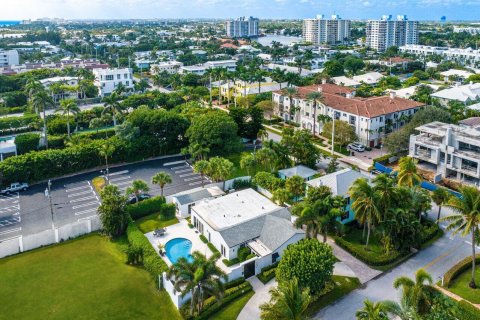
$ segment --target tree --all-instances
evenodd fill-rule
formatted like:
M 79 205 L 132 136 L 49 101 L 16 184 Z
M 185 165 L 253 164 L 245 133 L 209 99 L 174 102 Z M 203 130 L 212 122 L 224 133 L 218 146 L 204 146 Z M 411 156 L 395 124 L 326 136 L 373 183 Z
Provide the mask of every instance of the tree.
M 279 188 L 275 190 L 274 190 L 272 194 L 272 201 L 280 205 L 280 206 L 284 206 L 290 199 L 290 193 L 284 188 Z
M 262 320 L 298 320 L 307 319 L 306 312 L 311 300 L 308 288 L 300 288 L 298 281 L 295 277 L 288 282 L 280 284 L 277 288 L 271 288 L 269 292 L 271 296 L 270 301 L 261 305 L 260 307 Z
M 336 172 L 338 167 L 338 163 L 336 158 L 334 157 L 333 156 L 329 162 L 328 167 L 326 169 L 326 173 L 328 174 Z
M 186 135 L 191 145 L 196 144 L 204 148 L 208 148 L 210 154 L 216 155 L 229 154 L 236 151 L 241 147 L 239 138 L 237 134 L 238 126 L 229 115 L 222 111 L 213 111 L 195 118 L 192 124 L 187 130 Z
M 300 197 L 304 195 L 305 193 L 305 182 L 303 178 L 299 176 L 295 175 L 296 176 L 289 177 L 286 179 L 285 184 L 286 190 L 290 193 L 294 200 L 298 201 Z
M 411 280 L 410 278 L 406 277 L 400 277 L 396 279 L 393 284 L 395 289 L 402 288 L 402 296 L 408 301 L 410 306 L 413 307 L 414 311 L 419 314 L 425 314 L 429 309 L 431 304 L 428 296 L 427 291 L 432 283 L 433 281 L 431 276 L 423 269 L 418 269 L 415 275 L 415 280 Z
M 339 62 L 335 60 L 331 60 L 324 63 L 324 68 L 323 73 L 330 77 L 335 77 L 344 75 L 344 69 L 343 65 Z
M 307 99 L 312 102 L 313 114 L 313 135 L 315 138 L 316 132 L 317 110 L 317 103 L 323 101 L 323 96 L 321 92 L 319 91 L 315 92 L 312 92 L 307 95 Z
M 471 235 L 472 256 L 472 276 L 469 286 L 474 289 L 477 287 L 475 281 L 475 246 L 480 238 L 479 226 L 480 222 L 480 191 L 475 188 L 477 187 L 469 186 L 465 186 L 460 189 L 461 197 L 451 197 L 449 201 L 444 206 L 453 210 L 456 214 L 441 219 L 444 221 L 449 221 L 450 223 L 447 228 L 447 230 L 453 230 L 454 234 L 460 233 L 463 236 Z
M 352 142 L 359 140 L 355 132 L 355 129 L 346 122 L 341 120 L 335 120 L 335 143 L 341 146 L 345 146 Z M 334 122 L 330 121 L 325 124 L 322 131 L 324 136 L 328 137 L 332 137 L 333 123 Z
M 388 317 L 385 311 L 384 305 L 380 302 L 373 302 L 368 299 L 364 301 L 364 306 L 356 312 L 356 319 L 359 320 L 388 320 Z
M 96 129 L 97 134 L 98 132 L 98 130 L 103 126 L 103 122 L 102 119 L 98 118 L 94 118 L 92 119 L 91 119 L 89 124 L 89 128 L 94 129 Z
M 106 183 L 109 184 L 109 169 L 108 158 L 112 156 L 115 150 L 115 149 L 114 145 L 110 144 L 107 141 L 100 146 L 99 153 L 99 155 L 105 159 L 106 169 L 105 173 Z
M 182 257 L 175 264 L 171 266 L 167 273 L 167 277 L 173 281 L 175 291 L 180 292 L 183 298 L 189 291 L 191 295 L 190 315 L 200 314 L 202 310 L 205 299 L 209 296 L 215 296 L 218 300 L 223 296 L 224 288 L 222 280 L 226 281 L 228 279 L 224 272 L 216 265 L 219 255 L 215 254 L 208 259 L 197 250 L 192 253 L 193 262 L 189 262 L 186 258 Z
M 358 58 L 354 56 L 349 56 L 345 59 L 344 66 L 352 75 L 355 75 L 361 70 L 365 67 L 365 64 L 361 58 Z
M 68 137 L 70 137 L 70 114 L 76 115 L 79 111 L 80 113 L 80 109 L 77 105 L 74 99 L 65 99 L 60 101 L 60 107 L 54 112 L 62 112 L 62 114 L 67 116 L 67 127 Z
M 140 179 L 138 179 L 133 181 L 131 186 L 126 189 L 126 195 L 134 195 L 137 202 L 138 202 L 139 198 L 138 197 L 142 194 L 149 191 L 149 188 L 146 182 Z
M 417 168 L 418 162 L 416 159 L 409 157 L 404 157 L 399 160 L 399 170 L 397 180 L 398 185 L 403 186 L 412 187 L 419 184 L 422 180 L 421 176 L 417 172 Z
M 276 165 L 277 163 L 277 153 L 272 149 L 268 147 L 264 147 L 256 152 L 255 157 L 256 162 L 260 163 L 264 168 L 268 168 L 270 172 L 274 172 L 277 167 Z
M 172 179 L 171 177 L 168 173 L 161 171 L 157 173 L 152 177 L 152 183 L 157 185 L 160 187 L 161 191 L 161 195 L 163 198 L 164 192 L 164 188 L 166 184 L 168 184 L 172 183 Z
M 117 120 L 120 115 L 121 117 L 123 113 L 123 109 L 119 101 L 120 101 L 120 97 L 116 90 L 112 94 L 103 98 L 104 106 L 103 114 L 104 113 L 111 113 L 113 117 L 114 126 L 118 125 L 117 124 Z
M 358 178 L 352 185 L 349 190 L 349 193 L 352 200 L 352 206 L 351 206 L 355 213 L 355 218 L 362 224 L 366 224 L 368 230 L 365 248 L 368 249 L 369 240 L 371 229 L 377 222 L 381 218 L 380 213 L 378 209 L 378 195 L 374 191 L 374 190 L 369 184 L 367 179 L 363 178 Z
M 225 182 L 227 178 L 231 175 L 234 167 L 233 163 L 227 159 L 219 157 L 214 157 L 209 160 L 208 174 L 215 182 L 223 181 L 223 190 L 225 190 Z
M 98 213 L 104 230 L 110 237 L 115 238 L 124 234 L 130 219 L 130 217 L 126 210 L 126 198 L 122 196 L 117 186 L 111 185 L 107 185 L 101 192 L 102 203 L 98 208 Z
M 246 170 L 248 175 L 252 175 L 257 165 L 257 163 L 256 159 L 254 155 L 250 153 L 244 153 L 246 154 L 242 154 L 240 161 L 240 167 L 245 170 Z
M 47 107 L 53 107 L 54 103 L 51 97 L 47 92 L 46 90 L 41 90 L 37 92 L 36 92 L 33 97 L 31 102 L 35 109 L 43 112 L 43 119 L 44 127 L 43 129 L 44 133 L 45 145 L 48 150 L 47 122 L 46 111 Z
M 396 197 L 396 193 L 395 183 L 393 179 L 386 174 L 379 174 L 372 181 L 374 185 L 373 190 L 378 195 L 379 201 L 379 209 L 381 212 L 383 218 L 386 214 L 389 208 L 391 208 L 394 203 Z
M 298 278 L 298 284 L 301 289 L 309 288 L 312 294 L 319 293 L 331 279 L 333 272 L 333 267 L 336 259 L 331 248 L 328 244 L 321 243 L 316 239 L 303 239 L 297 243 L 289 245 L 284 251 L 276 271 L 276 278 L 279 283 L 289 282 L 294 278 Z
M 208 171 L 209 163 L 207 160 L 199 160 L 194 163 L 193 169 L 195 173 L 199 173 L 201 175 L 202 187 L 204 187 L 204 177 L 207 171 Z
M 302 164 L 307 166 L 313 168 L 315 167 L 317 162 L 320 157 L 320 151 L 316 146 L 313 140 L 312 136 L 308 130 L 295 130 L 291 128 L 285 128 L 282 132 L 282 139 L 280 143 L 281 147 L 285 148 L 284 152 L 287 157 L 293 157 L 296 164 Z M 277 155 L 280 159 L 281 157 L 277 151 Z
M 448 202 L 449 199 L 451 195 L 449 191 L 446 188 L 440 187 L 433 191 L 431 198 L 439 208 L 438 210 L 437 221 L 437 225 L 438 225 L 441 215 L 441 210 L 443 205 Z

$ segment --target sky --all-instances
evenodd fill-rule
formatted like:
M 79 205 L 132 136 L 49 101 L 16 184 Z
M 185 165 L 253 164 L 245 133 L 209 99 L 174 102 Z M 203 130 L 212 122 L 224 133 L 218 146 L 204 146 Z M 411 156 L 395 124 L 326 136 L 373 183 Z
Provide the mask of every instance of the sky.
M 360 19 L 374 19 L 379 18 L 384 14 L 390 14 L 394 15 L 405 14 L 412 20 L 439 20 L 441 16 L 446 16 L 448 20 L 480 20 L 480 0 L 324 0 L 320 1 L 316 0 L 0 0 L 0 20 L 17 20 L 47 17 L 51 18 L 56 17 L 69 19 L 138 18 L 232 18 L 245 15 L 263 18 L 276 18 L 293 19 L 313 17 L 317 14 L 330 15 L 336 13 L 343 18 Z

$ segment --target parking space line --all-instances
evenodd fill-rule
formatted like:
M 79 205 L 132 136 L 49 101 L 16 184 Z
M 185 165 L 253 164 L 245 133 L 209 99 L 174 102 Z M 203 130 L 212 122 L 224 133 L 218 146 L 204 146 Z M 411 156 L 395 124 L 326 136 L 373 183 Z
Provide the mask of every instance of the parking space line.
M 92 195 L 93 196 L 86 197 L 70 200 L 70 203 L 80 202 L 86 200 L 96 199 L 96 196 Z
M 174 167 L 168 169 L 175 170 L 189 168 L 189 166 L 185 164 L 186 165 Z
M 79 196 L 91 193 L 92 192 L 91 188 L 90 190 L 80 192 L 73 194 L 68 195 L 68 198 L 76 197 Z
M 185 182 L 194 181 L 202 178 L 200 177 L 202 176 L 198 176 L 196 177 L 185 179 L 184 180 Z
M 130 180 L 128 181 L 120 182 L 118 183 L 114 183 L 114 185 L 119 186 L 128 185 L 132 183 L 134 181 Z
M 73 192 L 84 189 L 90 188 L 90 187 L 87 183 L 87 185 L 79 187 L 71 188 L 69 188 L 65 190 L 68 194 L 68 192 Z
M 179 161 L 172 162 L 166 163 L 162 166 L 178 165 L 177 164 L 187 163 L 183 160 Z
M 79 220 L 77 221 L 82 221 L 87 220 L 91 218 L 96 217 L 96 215 L 94 215 L 90 216 L 77 219 Z
M 97 201 L 93 201 L 91 202 L 90 202 L 78 205 L 72 206 L 72 209 L 76 209 L 89 206 L 93 205 L 97 205 L 101 204 Z
M 197 185 L 202 183 L 202 181 L 199 181 L 190 183 L 188 184 L 191 186 Z
M 120 181 L 121 180 L 129 179 L 132 177 L 130 176 L 122 176 L 124 177 L 120 177 L 113 179 L 109 179 L 110 182 Z
M 78 188 L 76 187 L 84 186 L 89 182 L 85 180 L 83 181 L 77 182 L 64 185 L 64 188 L 69 189 Z
M 124 170 L 122 171 L 115 172 L 113 173 L 109 173 L 109 177 L 119 175 L 124 174 L 129 172 L 129 170 Z
M 20 227 L 18 228 L 12 229 L 0 232 L 0 235 L 2 235 L 15 232 L 17 231 L 21 231 L 23 229 Z
M 97 208 L 90 208 L 92 209 L 83 210 L 85 211 L 76 212 L 75 215 L 80 215 L 91 212 L 97 211 Z
M 0 195 L 0 201 L 9 201 L 13 199 L 18 199 L 19 197 L 18 193 L 15 195 Z
M 200 175 L 197 173 L 192 172 L 192 173 L 180 175 L 178 176 L 182 178 L 196 175 Z
M 188 172 L 192 172 L 192 169 L 190 168 L 187 169 L 175 171 L 175 174 L 183 173 Z

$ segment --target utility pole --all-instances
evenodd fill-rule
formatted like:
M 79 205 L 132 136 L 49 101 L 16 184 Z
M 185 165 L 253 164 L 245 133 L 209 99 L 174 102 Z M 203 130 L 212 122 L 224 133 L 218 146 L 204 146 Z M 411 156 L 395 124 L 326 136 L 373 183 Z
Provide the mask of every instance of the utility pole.
M 52 230 L 55 230 L 54 223 L 54 216 L 52 200 L 51 191 L 51 180 L 48 180 L 47 187 L 45 191 L 45 196 L 48 197 L 49 201 L 51 217 L 52 225 Z
M 332 129 L 332 144 L 331 149 L 332 147 L 332 158 L 334 155 L 334 143 L 335 127 L 335 111 L 333 111 Z

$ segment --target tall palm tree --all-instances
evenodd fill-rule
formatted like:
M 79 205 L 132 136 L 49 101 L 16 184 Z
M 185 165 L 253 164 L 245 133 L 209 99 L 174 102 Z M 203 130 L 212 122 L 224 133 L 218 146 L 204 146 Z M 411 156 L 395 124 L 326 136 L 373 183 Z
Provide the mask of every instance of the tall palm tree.
M 47 91 L 43 89 L 35 93 L 33 97 L 32 98 L 32 105 L 33 105 L 35 109 L 43 112 L 44 132 L 45 145 L 48 150 L 47 124 L 46 111 L 47 107 L 53 107 L 54 105 L 53 99 L 51 97 L 47 92 Z
M 204 187 L 204 177 L 208 169 L 209 165 L 208 161 L 206 160 L 198 160 L 200 161 L 196 161 L 193 166 L 193 170 L 195 173 L 199 173 L 201 176 L 202 187 Z
M 292 280 L 286 283 L 279 284 L 277 288 L 270 289 L 271 298 L 269 302 L 265 303 L 260 306 L 262 320 L 302 320 L 307 319 L 307 309 L 310 303 L 311 299 L 308 288 L 301 288 L 298 284 L 298 280 L 294 277 Z
M 226 179 L 230 176 L 233 170 L 234 166 L 232 162 L 227 159 L 219 157 L 210 158 L 208 172 L 210 177 L 217 182 L 222 181 L 223 183 L 223 190 L 225 190 Z
M 144 193 L 149 191 L 149 189 L 148 184 L 144 181 L 140 179 L 138 179 L 133 181 L 131 186 L 129 186 L 126 190 L 126 195 L 132 195 L 132 193 L 135 197 L 137 203 L 140 195 Z
M 445 207 L 452 209 L 456 214 L 441 219 L 441 220 L 450 222 L 450 223 L 446 230 L 453 230 L 454 234 L 460 233 L 463 236 L 471 235 L 472 254 L 472 271 L 471 280 L 469 284 L 470 288 L 476 288 L 475 277 L 475 260 L 476 256 L 475 251 L 475 245 L 479 236 L 480 212 L 480 191 L 472 186 L 465 186 L 460 189 L 461 197 L 451 197 Z
M 385 215 L 388 210 L 393 204 L 395 200 L 396 193 L 395 183 L 393 179 L 386 174 L 381 174 L 376 176 L 373 180 L 373 185 L 374 183 L 373 189 L 377 194 L 379 198 L 379 209 L 381 212 L 384 219 Z
M 366 222 L 368 232 L 366 242 L 365 248 L 368 248 L 369 241 L 371 229 L 381 217 L 378 208 L 378 196 L 375 192 L 373 188 L 369 185 L 368 180 L 364 178 L 360 178 L 355 181 L 350 188 L 349 191 L 350 196 L 353 201 L 351 206 L 355 213 L 355 218 L 361 223 L 365 225 Z
M 321 92 L 319 91 L 314 91 L 316 92 L 312 92 L 307 95 L 307 99 L 311 101 L 313 106 L 313 134 L 314 138 L 316 134 L 316 123 L 317 117 L 316 112 L 317 106 L 317 102 L 323 100 L 323 96 Z
M 402 157 L 399 162 L 399 170 L 397 178 L 398 185 L 412 187 L 419 184 L 422 180 L 421 176 L 417 173 L 417 169 L 418 161 L 410 157 Z
M 415 311 L 414 307 L 410 304 L 409 300 L 404 297 L 402 297 L 399 303 L 389 300 L 381 302 L 384 310 L 390 315 L 395 316 L 391 319 L 408 320 L 422 320 L 421 316 Z
M 274 69 L 271 74 L 271 78 L 275 81 L 279 83 L 280 89 L 281 91 L 282 89 L 282 83 L 285 82 L 286 76 L 286 71 L 277 67 L 277 68 Z
M 70 132 L 71 134 L 70 127 L 70 114 L 74 115 L 80 112 L 80 108 L 79 108 L 74 99 L 65 99 L 60 102 L 60 107 L 54 112 L 62 112 L 62 114 L 67 116 L 67 127 L 68 137 L 70 137 Z
M 357 320 L 388 320 L 388 319 L 384 306 L 381 302 L 373 302 L 368 299 L 364 301 L 364 306 L 355 313 Z
M 106 142 L 103 144 L 102 144 L 99 150 L 99 154 L 105 159 L 106 169 L 105 173 L 106 181 L 107 186 L 109 183 L 109 167 L 108 158 L 112 156 L 115 151 L 115 147 L 111 144 Z
M 437 221 L 436 221 L 438 226 L 441 215 L 442 206 L 446 203 L 447 203 L 451 195 L 450 193 L 446 188 L 440 187 L 433 191 L 433 192 L 431 196 L 432 199 L 439 208 L 438 210 Z
M 188 292 L 192 294 L 190 309 L 190 314 L 193 316 L 196 310 L 197 315 L 201 313 L 205 299 L 209 296 L 215 296 L 218 300 L 223 296 L 224 288 L 222 281 L 227 279 L 225 273 L 216 265 L 219 255 L 213 255 L 208 259 L 197 250 L 192 253 L 193 262 L 189 262 L 186 258 L 181 258 L 167 271 L 167 277 L 174 281 L 174 289 L 184 297 Z
M 44 90 L 44 88 L 42 84 L 34 78 L 33 77 L 29 77 L 26 83 L 24 88 L 25 92 L 27 95 L 31 103 L 33 98 L 38 92 Z M 35 113 L 38 114 L 39 110 L 35 106 Z
M 157 173 L 152 177 L 152 183 L 155 184 L 159 185 L 159 186 L 161 189 L 161 196 L 165 195 L 164 194 L 164 188 L 166 184 L 168 184 L 172 183 L 172 179 L 170 175 L 168 173 L 161 171 Z
M 118 115 L 122 115 L 123 109 L 120 103 L 120 97 L 119 95 L 115 90 L 112 94 L 103 98 L 104 105 L 104 109 L 102 113 L 109 112 L 112 114 L 113 118 L 114 126 L 118 125 L 117 124 L 117 119 Z
M 431 275 L 427 273 L 424 269 L 418 269 L 415 275 L 415 279 L 413 280 L 407 277 L 400 277 L 395 280 L 393 284 L 395 289 L 402 288 L 402 297 L 408 301 L 410 306 L 414 309 L 416 313 L 421 314 L 427 313 L 431 305 L 431 302 L 428 295 L 428 291 L 433 281 Z

